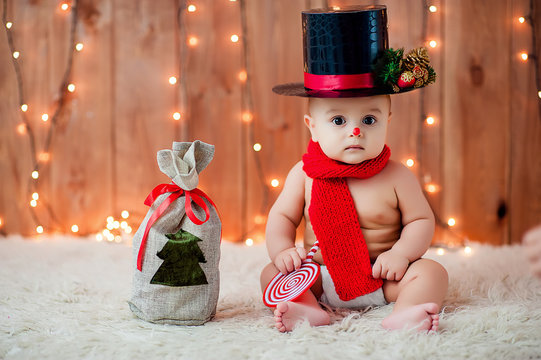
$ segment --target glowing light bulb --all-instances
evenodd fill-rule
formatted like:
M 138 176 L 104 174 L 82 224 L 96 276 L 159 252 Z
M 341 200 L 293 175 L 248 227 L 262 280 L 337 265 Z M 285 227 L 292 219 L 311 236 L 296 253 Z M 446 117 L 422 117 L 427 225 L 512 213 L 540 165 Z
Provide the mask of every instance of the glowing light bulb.
M 3 225 L 3 220 L 0 216 L 0 227 L 4 226 Z
M 260 215 L 256 215 L 254 218 L 254 223 L 259 225 L 264 223 L 265 221 L 265 216 Z
M 120 222 L 118 221 L 114 221 L 113 224 L 113 228 L 115 229 L 119 229 L 120 227 Z
M 180 120 L 181 118 L 181 114 L 178 112 L 173 113 L 173 116 L 172 116 L 174 120 Z
M 21 110 L 24 112 L 26 112 L 28 109 L 28 105 L 26 104 L 22 104 L 21 106 Z
M 75 224 L 71 226 L 71 230 L 73 233 L 77 233 L 79 230 L 79 229 L 78 225 Z
M 522 24 L 523 23 L 525 22 L 525 18 L 521 16 L 521 17 L 518 18 L 518 22 Z
M 37 226 L 36 228 L 36 232 L 40 234 L 41 234 L 45 231 L 44 230 L 43 226 L 39 225 L 41 226 Z
M 32 195 L 32 199 L 34 200 L 38 200 L 39 198 L 39 194 L 36 192 L 35 191 Z
M 120 224 L 120 228 L 122 229 L 126 229 L 128 227 L 128 223 L 126 221 L 122 221 Z
M 245 241 L 245 244 L 248 246 L 252 246 L 254 243 L 253 239 L 249 238 L 248 237 Z
M 11 29 L 13 25 L 13 23 L 11 22 L 7 22 L 5 26 L 6 26 L 7 29 Z
M 333 8 L 332 6 L 333 10 L 339 10 L 342 8 L 339 6 L 333 6 Z
M 270 183 L 272 187 L 276 188 L 277 187 L 278 187 L 280 183 L 278 179 L 272 179 Z
M 541 98 L 541 91 L 538 91 L 538 97 Z
M 72 93 L 75 91 L 75 85 L 71 83 L 67 86 L 67 90 Z
M 197 37 L 193 36 L 190 36 L 188 39 L 188 45 L 193 46 L 191 47 L 197 46 L 199 41 Z
M 36 170 L 31 173 L 31 177 L 34 179 L 38 179 L 39 177 L 39 172 Z
M 177 78 L 173 76 L 169 77 L 169 80 L 168 80 L 171 85 L 173 85 L 177 83 Z
M 18 59 L 20 55 L 20 52 L 18 51 L 14 51 L 12 55 L 13 55 L 13 58 Z
M 75 45 L 75 49 L 79 52 L 83 50 L 84 46 L 83 44 L 79 42 L 80 43 L 78 43 Z
M 449 218 L 447 223 L 448 225 L 448 226 L 452 227 L 456 225 L 456 220 L 453 218 Z
M 38 156 L 38 160 L 42 162 L 48 162 L 50 159 L 50 154 L 47 152 L 41 152 Z
M 108 216 L 106 220 L 107 220 L 107 223 L 112 223 L 114 222 L 114 218 L 112 216 Z
M 466 246 L 464 249 L 465 254 L 469 255 L 470 254 L 472 253 L 472 248 L 470 246 Z
M 413 159 L 410 158 L 406 160 L 406 166 L 411 167 L 413 167 L 415 163 Z
M 436 254 L 437 252 L 437 255 L 441 256 L 445 254 L 445 250 L 442 248 L 438 248 Z
M 242 114 L 242 120 L 247 123 L 252 121 L 253 120 L 253 116 L 251 112 L 250 112 L 247 111 Z
M 61 10 L 64 11 L 68 11 L 69 9 L 69 4 L 65 2 L 62 2 L 60 6 Z
M 129 234 L 132 232 L 132 229 L 129 225 L 128 227 L 126 227 L 125 231 L 128 235 Z
M 239 41 L 239 36 L 235 34 L 233 34 L 232 36 L 231 34 L 230 40 L 231 38 L 231 42 L 235 43 Z
M 35 200 L 31 200 L 30 202 L 30 206 L 33 207 L 37 207 L 37 201 Z
M 188 12 L 195 12 L 197 8 L 196 7 L 196 6 L 192 4 L 193 5 L 189 5 L 187 8 Z
M 121 212 L 121 216 L 123 219 L 127 219 L 129 216 L 130 215 L 128 211 L 126 210 L 125 210 Z
M 528 54 L 526 52 L 522 52 L 521 54 L 520 52 L 520 56 L 523 61 L 527 61 L 528 59 Z
M 96 240 L 99 242 L 103 241 L 103 235 L 101 234 L 96 234 Z
M 253 146 L 254 151 L 258 152 L 261 151 L 262 147 L 262 145 L 258 143 L 255 143 Z
M 430 183 L 428 184 L 426 184 L 425 188 L 428 193 L 433 193 L 437 192 L 439 188 L 438 187 L 436 184 Z
M 435 48 L 437 45 L 437 41 L 433 40 L 432 40 L 429 42 L 429 46 L 433 48 Z
M 247 72 L 245 70 L 241 70 L 243 71 L 240 71 L 238 75 L 238 79 L 242 82 L 245 82 L 247 79 Z
M 26 125 L 23 123 L 20 124 L 16 126 L 18 127 L 16 129 L 19 134 L 22 135 L 26 134 Z
M 44 120 L 44 122 L 48 121 L 49 117 L 48 114 L 44 113 L 46 114 L 42 114 L 41 118 L 43 122 Z
M 435 121 L 434 117 L 430 116 L 426 118 L 426 122 L 428 125 L 432 125 L 436 122 Z
M 433 13 L 437 12 L 437 7 L 435 5 L 431 5 L 430 7 L 429 5 L 429 10 L 432 14 Z

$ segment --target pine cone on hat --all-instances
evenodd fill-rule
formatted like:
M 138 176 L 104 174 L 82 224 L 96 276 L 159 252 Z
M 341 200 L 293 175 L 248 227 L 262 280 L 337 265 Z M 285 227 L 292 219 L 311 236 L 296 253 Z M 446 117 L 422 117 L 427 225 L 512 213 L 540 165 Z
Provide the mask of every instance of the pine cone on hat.
M 421 68 L 425 68 L 429 66 L 430 59 L 429 58 L 428 51 L 425 47 L 421 47 L 412 50 L 407 54 L 403 62 L 404 68 L 411 71 L 417 66 L 420 66 Z

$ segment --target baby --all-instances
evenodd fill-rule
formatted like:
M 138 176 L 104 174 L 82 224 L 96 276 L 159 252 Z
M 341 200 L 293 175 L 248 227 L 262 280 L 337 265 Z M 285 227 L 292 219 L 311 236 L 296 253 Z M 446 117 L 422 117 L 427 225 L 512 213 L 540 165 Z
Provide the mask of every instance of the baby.
M 341 167 L 356 166 L 376 161 L 379 168 L 367 178 L 344 177 L 353 201 L 352 209 L 345 207 L 332 209 L 326 214 L 338 222 L 338 230 L 344 226 L 353 227 L 357 216 L 371 265 L 371 270 L 375 290 L 345 301 L 337 295 L 322 254 L 317 252 L 313 259 L 322 265 L 320 277 L 310 290 L 294 301 L 278 303 L 274 312 L 276 328 L 282 332 L 291 330 L 298 322 L 306 320 L 313 326 L 329 324 L 329 315 L 319 306 L 319 300 L 332 306 L 359 308 L 396 302 L 393 311 L 381 324 L 386 329 L 416 328 L 437 331 L 440 309 L 447 290 L 448 276 L 445 269 L 437 262 L 421 258 L 430 245 L 434 230 L 434 216 L 414 175 L 400 163 L 388 159 L 389 149 L 385 146 L 388 125 L 391 118 L 391 101 L 389 95 L 347 98 L 310 98 L 309 113 L 304 119 L 312 137 L 307 154 L 289 172 L 282 191 L 269 213 L 266 231 L 266 243 L 272 263 L 265 267 L 261 275 L 261 285 L 263 289 L 278 272 L 285 274 L 299 268 L 308 250 L 316 240 L 315 228 L 321 226 L 310 221 L 318 212 L 308 212 L 314 197 L 314 175 L 326 160 Z M 295 247 L 296 229 L 304 216 L 306 223 L 304 247 Z M 333 267 L 343 267 L 347 276 L 351 263 L 337 264 L 333 260 Z M 350 261 L 355 262 L 362 253 L 364 246 L 357 244 L 360 254 L 352 254 Z M 323 194 L 317 196 L 337 197 L 337 193 Z M 346 281 L 344 293 L 351 292 Z M 349 252 L 356 248 L 347 243 Z M 327 259 L 334 255 L 328 251 Z M 382 286 L 376 281 L 382 279 Z
M 266 231 L 266 241 L 271 263 L 264 268 L 261 275 L 262 290 L 279 273 L 286 274 L 299 268 L 317 238 L 320 249 L 312 259 L 321 265 L 320 275 L 311 288 L 293 301 L 278 303 L 274 310 L 276 328 L 283 332 L 292 330 L 297 323 L 306 320 L 313 326 L 330 324 L 329 314 L 320 307 L 319 301 L 332 307 L 361 308 L 395 303 L 392 313 L 381 323 L 385 329 L 417 328 L 426 331 L 437 331 L 439 323 L 439 312 L 448 287 L 448 275 L 444 268 L 435 261 L 421 258 L 431 243 L 434 231 L 434 216 L 414 175 L 399 163 L 390 160 L 390 151 L 386 144 L 387 130 L 391 117 L 391 94 L 422 88 L 435 80 L 435 73 L 430 65 L 427 51 L 423 48 L 413 49 L 404 57 L 403 50 L 388 49 L 387 16 L 385 5 L 316 10 L 302 12 L 304 68 L 304 82 L 279 85 L 272 89 L 276 94 L 309 97 L 309 114 L 303 118 L 311 134 L 311 140 L 306 155 L 289 172 L 282 191 L 269 213 Z M 305 225 L 304 247 L 295 247 L 296 230 L 304 217 Z

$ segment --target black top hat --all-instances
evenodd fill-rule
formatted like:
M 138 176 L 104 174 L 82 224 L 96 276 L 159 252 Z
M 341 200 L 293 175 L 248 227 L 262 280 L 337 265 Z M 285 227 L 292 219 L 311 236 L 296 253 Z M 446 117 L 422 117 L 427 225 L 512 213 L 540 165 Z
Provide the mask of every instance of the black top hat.
M 395 50 L 388 48 L 387 20 L 386 6 L 381 5 L 345 7 L 340 9 L 317 9 L 302 12 L 304 71 L 304 83 L 291 83 L 274 86 L 273 91 L 281 95 L 311 97 L 359 97 L 402 92 L 425 86 L 435 80 L 435 72 L 429 65 L 428 53 L 425 48 L 414 49 L 403 58 L 403 49 Z

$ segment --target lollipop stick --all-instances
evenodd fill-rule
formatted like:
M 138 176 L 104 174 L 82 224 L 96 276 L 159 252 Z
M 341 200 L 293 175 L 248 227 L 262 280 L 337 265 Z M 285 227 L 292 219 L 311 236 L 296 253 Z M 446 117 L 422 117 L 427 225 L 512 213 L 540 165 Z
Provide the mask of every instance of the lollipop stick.
M 313 261 L 313 257 L 318 250 L 319 248 L 319 242 L 316 240 L 312 247 L 307 255 L 306 260 L 307 262 L 311 262 Z

